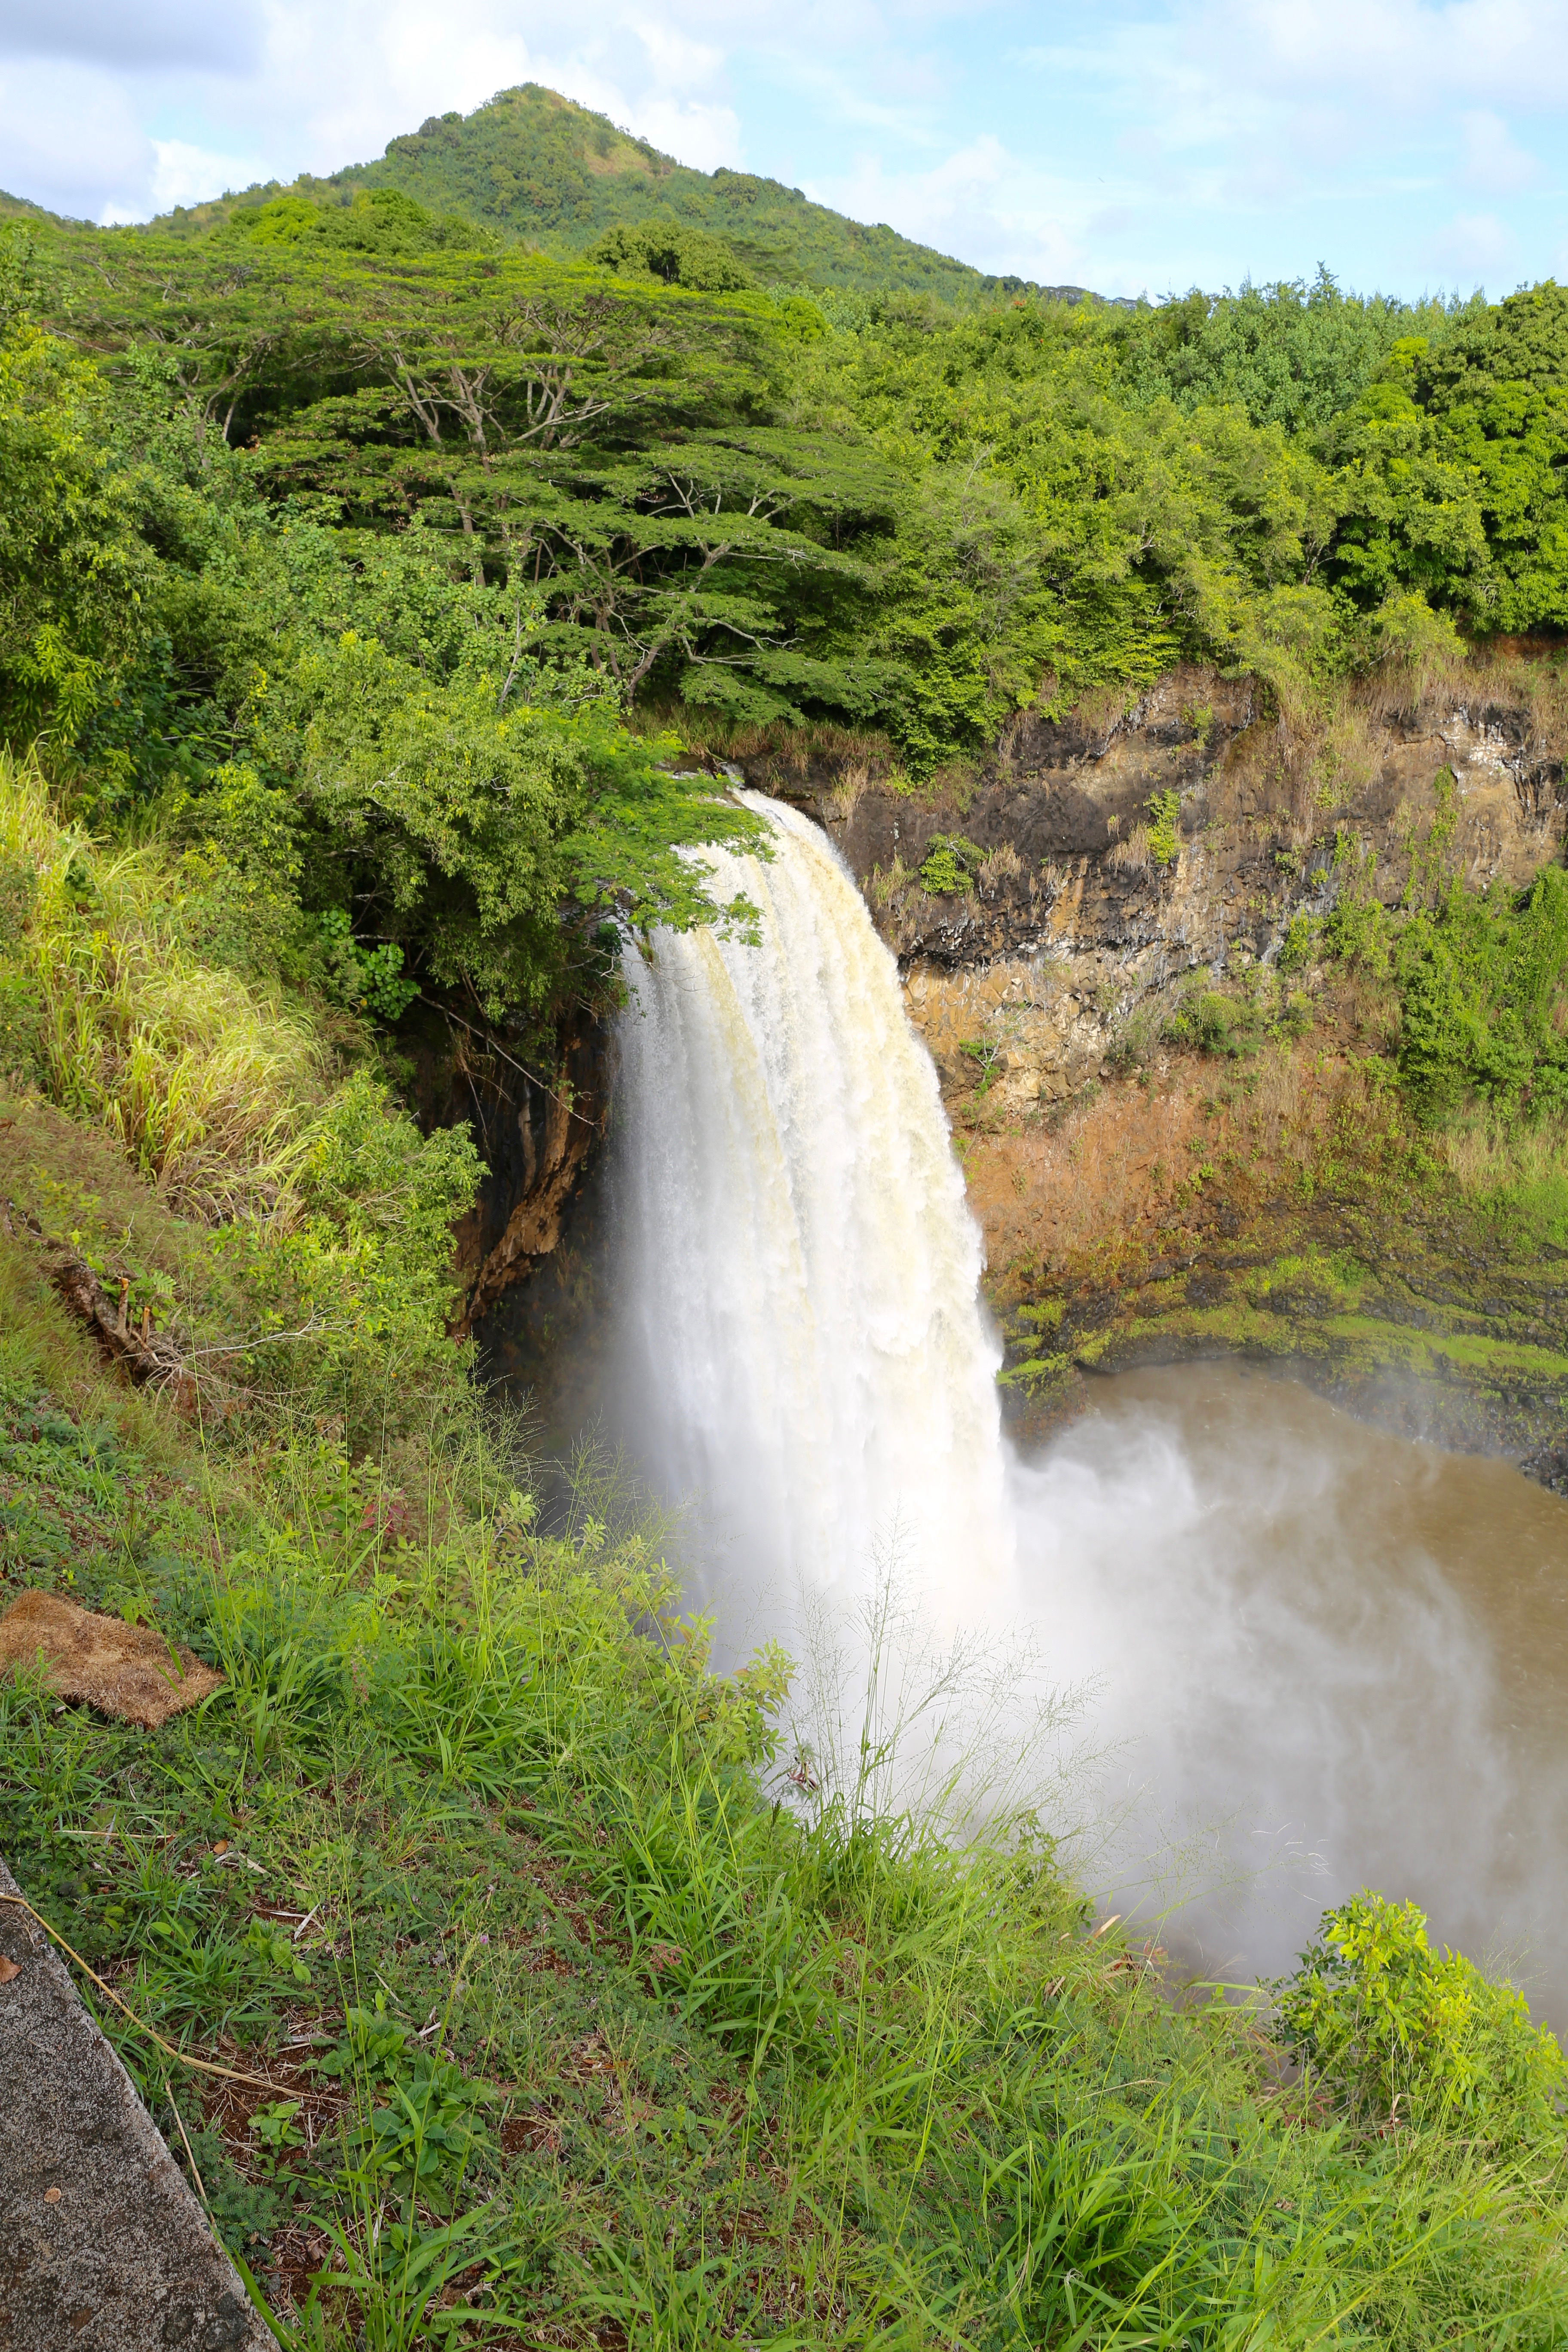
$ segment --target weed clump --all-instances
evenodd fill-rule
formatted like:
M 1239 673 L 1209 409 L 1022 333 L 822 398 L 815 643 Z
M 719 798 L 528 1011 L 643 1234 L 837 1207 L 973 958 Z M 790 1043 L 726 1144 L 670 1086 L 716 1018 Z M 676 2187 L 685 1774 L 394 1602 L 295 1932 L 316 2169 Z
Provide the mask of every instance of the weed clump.
M 1148 856 L 1155 866 L 1163 869 L 1175 866 L 1180 855 L 1179 818 L 1180 814 L 1180 795 L 1170 789 L 1152 793 L 1147 803 L 1148 824 L 1146 837 Z

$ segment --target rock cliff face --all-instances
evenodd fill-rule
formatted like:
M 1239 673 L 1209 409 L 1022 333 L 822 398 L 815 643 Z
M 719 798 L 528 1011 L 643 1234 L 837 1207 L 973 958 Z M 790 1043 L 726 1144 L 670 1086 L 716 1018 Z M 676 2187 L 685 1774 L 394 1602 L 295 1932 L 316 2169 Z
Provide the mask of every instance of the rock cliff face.
M 1563 761 L 1528 704 L 1497 694 L 1478 708 L 1436 697 L 1402 711 L 1351 705 L 1325 735 L 1309 738 L 1259 715 L 1257 686 L 1191 667 L 1173 672 L 1127 710 L 1081 711 L 1057 724 L 1025 713 L 973 783 L 927 802 L 824 776 L 774 785 L 813 810 L 844 853 L 910 981 L 910 1008 L 951 1083 L 973 1082 L 975 1068 L 953 1061 L 962 1040 L 982 1033 L 1005 1104 L 1062 1101 L 1102 1070 L 1119 1032 L 1187 974 L 1205 967 L 1216 977 L 1274 960 L 1293 913 L 1325 910 L 1333 891 L 1336 836 L 1342 827 L 1375 854 L 1374 889 L 1394 904 L 1430 838 L 1444 771 L 1454 778 L 1456 822 L 1446 856 L 1469 881 L 1523 880 L 1563 845 Z M 958 836 L 965 845 L 968 888 L 938 896 L 920 877 L 932 845 Z M 1168 794 L 1170 842 L 1152 841 L 1151 804 Z
M 988 1291 L 1008 1342 L 1007 1394 L 1019 1418 L 1042 1423 L 1081 1402 L 1089 1374 L 1125 1364 L 1237 1350 L 1297 1366 L 1354 1408 L 1454 1445 L 1503 1449 L 1568 1490 L 1568 1251 L 1521 1251 L 1466 1212 L 1457 1183 L 1415 1181 L 1377 1073 L 1387 1013 L 1331 969 L 1278 970 L 1293 919 L 1328 909 L 1349 868 L 1390 905 L 1438 871 L 1521 884 L 1563 849 L 1568 695 L 1516 669 L 1479 690 L 1365 693 L 1293 730 L 1267 716 L 1257 687 L 1194 667 L 1173 672 L 1131 707 L 1084 708 L 1059 724 L 1026 713 L 977 775 L 918 798 L 844 762 L 798 771 L 747 762 L 745 780 L 808 809 L 840 847 L 905 974 L 909 1012 L 931 1048 L 989 1255 Z M 518 1071 L 494 1039 L 428 1057 L 420 1093 L 426 1115 L 472 1118 L 492 1176 L 459 1241 L 468 1298 L 458 1331 L 477 1330 L 489 1369 L 552 1396 L 554 1439 L 566 1444 L 593 1416 L 609 1228 L 595 1153 L 606 1124 L 613 1075 L 605 1032 L 582 1025 L 563 1034 L 551 1071 Z M 1171 1040 L 1183 992 L 1216 986 L 1258 1013 L 1246 1053 L 1196 1052 Z
M 489 1030 L 434 1021 L 418 1042 L 415 1100 L 426 1126 L 469 1123 L 488 1170 L 479 1201 L 455 1229 L 456 1267 L 465 1296 L 451 1335 L 467 1339 L 507 1291 L 526 1281 L 554 1253 L 606 1126 L 613 1079 L 613 1051 L 605 1024 L 578 1014 L 561 1024 L 547 1067 L 525 1066 L 511 1041 Z
M 1189 668 L 1171 674 L 1129 709 L 1082 710 L 1058 725 L 1026 714 L 964 786 L 920 802 L 858 774 L 752 775 L 813 810 L 842 849 L 906 975 L 909 1010 L 933 1052 L 990 1258 L 989 1292 L 1007 1339 L 1009 1394 L 1021 1417 L 1047 1418 L 1082 1401 L 1084 1374 L 1129 1363 L 1237 1350 L 1295 1364 L 1353 1407 L 1451 1444 L 1511 1451 L 1548 1484 L 1568 1486 L 1568 1364 L 1563 1251 L 1520 1249 L 1466 1213 L 1457 1186 L 1410 1180 L 1375 1071 L 1386 1013 L 1337 971 L 1308 967 L 1281 981 L 1278 959 L 1294 917 L 1327 911 L 1351 862 L 1387 905 L 1439 873 L 1521 885 L 1563 849 L 1568 715 L 1556 683 L 1505 672 L 1482 690 L 1363 693 L 1305 729 L 1266 717 L 1255 685 Z M 1170 1035 L 1183 992 L 1215 987 L 1259 1010 L 1247 1055 L 1184 1051 Z

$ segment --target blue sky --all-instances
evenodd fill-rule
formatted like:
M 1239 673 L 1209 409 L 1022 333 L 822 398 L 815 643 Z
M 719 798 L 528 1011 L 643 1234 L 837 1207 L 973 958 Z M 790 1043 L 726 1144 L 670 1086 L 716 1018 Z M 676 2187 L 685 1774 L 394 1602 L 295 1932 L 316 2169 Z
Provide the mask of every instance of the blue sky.
M 365 160 L 431 112 L 473 108 L 498 88 L 531 78 L 568 92 L 704 170 L 724 163 L 774 175 L 860 218 L 882 221 L 984 268 L 1131 294 L 1309 274 L 1324 260 L 1347 285 L 1402 293 L 1482 285 L 1494 296 L 1538 276 L 1568 274 L 1568 0 L 1107 0 L 1100 6 L 948 0 L 878 6 L 873 0 L 575 0 L 571 9 L 531 0 L 5 0 L 0 11 L 0 186 L 84 217 L 127 220 L 258 178 Z

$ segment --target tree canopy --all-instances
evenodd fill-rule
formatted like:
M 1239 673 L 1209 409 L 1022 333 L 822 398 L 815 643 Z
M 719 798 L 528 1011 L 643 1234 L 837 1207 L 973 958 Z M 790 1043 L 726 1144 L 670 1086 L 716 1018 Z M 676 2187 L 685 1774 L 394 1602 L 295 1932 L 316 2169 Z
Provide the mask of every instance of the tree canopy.
M 1494 306 L 1361 300 L 1321 278 L 1123 312 L 1030 297 L 957 313 L 913 294 L 837 295 L 743 286 L 722 247 L 669 215 L 623 226 L 579 264 L 523 253 L 385 186 L 322 205 L 294 194 L 230 211 L 197 236 L 14 225 L 0 271 L 1 725 L 11 742 L 45 739 L 110 808 L 156 801 L 257 877 L 265 840 L 310 920 L 347 921 L 368 952 L 394 947 L 428 983 L 536 1010 L 606 966 L 605 922 L 700 916 L 700 847 L 751 823 L 706 780 L 679 782 L 658 713 L 765 727 L 825 722 L 879 730 L 916 773 L 984 746 L 1021 707 L 1061 708 L 1096 684 L 1132 691 L 1181 656 L 1255 670 L 1285 696 L 1426 632 L 1568 629 L 1568 295 L 1548 283 Z

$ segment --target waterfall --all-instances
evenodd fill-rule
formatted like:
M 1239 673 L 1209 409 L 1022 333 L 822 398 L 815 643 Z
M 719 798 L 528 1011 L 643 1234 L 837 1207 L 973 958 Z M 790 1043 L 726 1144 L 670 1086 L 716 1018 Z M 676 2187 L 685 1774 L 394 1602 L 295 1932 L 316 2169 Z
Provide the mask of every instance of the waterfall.
M 772 831 L 771 859 L 713 855 L 715 896 L 745 895 L 759 910 L 760 944 L 663 933 L 629 967 L 614 1159 L 618 1318 L 615 1421 L 669 1501 L 696 1497 L 704 1541 L 684 1549 L 689 1599 L 715 1604 L 721 1665 L 777 1633 L 801 1665 L 785 1734 L 826 1790 L 876 1811 L 909 1811 L 953 1832 L 1026 1802 L 1122 1912 L 1196 1897 L 1161 1940 L 1203 1970 L 1287 1969 L 1323 1905 L 1378 1882 L 1432 1906 L 1441 1935 L 1536 1932 L 1543 1953 L 1564 1948 L 1563 1870 L 1524 1869 L 1526 1857 L 1568 1853 L 1568 1765 L 1561 1731 L 1568 1647 L 1552 1615 L 1563 1544 L 1555 1503 L 1500 1463 L 1455 1462 L 1352 1423 L 1295 1386 L 1222 1365 L 1129 1375 L 1101 1391 L 1099 1409 L 1022 1462 L 1004 1449 L 994 1379 L 999 1353 L 977 1299 L 983 1257 L 928 1055 L 906 1021 L 896 967 L 829 842 L 797 813 L 747 794 Z M 890 1560 L 910 1608 L 889 1645 L 862 1639 Z M 1492 1650 L 1513 1623 L 1505 1682 Z
M 632 995 L 620 1024 L 621 1087 L 615 1181 L 620 1234 L 624 1423 L 668 1498 L 693 1497 L 716 1525 L 735 1577 L 780 1624 L 796 1591 L 852 1593 L 889 1560 L 951 1619 L 1004 1582 L 1012 1553 L 995 1376 L 1001 1355 L 977 1302 L 982 1254 L 928 1054 L 906 1020 L 895 961 L 877 935 L 853 880 L 819 829 L 788 807 L 745 793 L 773 835 L 771 859 L 712 853 L 716 898 L 743 893 L 760 911 L 760 946 L 696 932 L 657 935 L 647 956 L 627 952 Z

